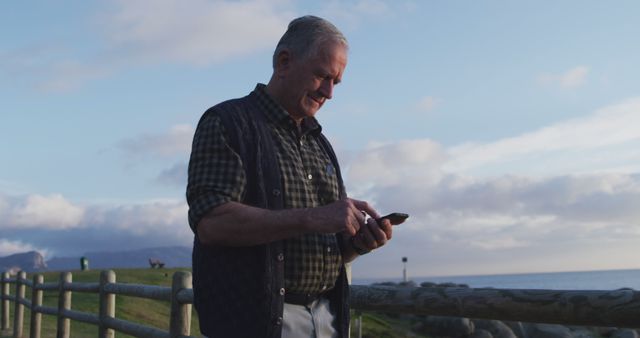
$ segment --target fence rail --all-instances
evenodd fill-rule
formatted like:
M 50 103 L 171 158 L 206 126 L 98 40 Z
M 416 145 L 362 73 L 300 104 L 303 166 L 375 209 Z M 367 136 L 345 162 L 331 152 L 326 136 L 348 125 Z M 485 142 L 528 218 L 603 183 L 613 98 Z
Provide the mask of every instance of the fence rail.
M 190 337 L 191 309 L 193 294 L 191 287 L 191 274 L 187 272 L 177 272 L 173 275 L 172 286 L 166 287 L 138 284 L 117 283 L 114 271 L 102 271 L 99 283 L 73 283 L 71 272 L 62 272 L 58 283 L 44 283 L 43 275 L 34 275 L 32 281 L 27 280 L 25 272 L 21 272 L 14 278 L 10 278 L 8 273 L 4 273 L 0 282 L 0 328 L 4 332 L 10 331 L 9 303 L 14 302 L 13 337 L 23 337 L 24 307 L 30 309 L 31 320 L 30 337 L 39 338 L 41 333 L 41 318 L 42 314 L 57 316 L 57 337 L 70 337 L 70 319 L 98 326 L 99 337 L 114 337 L 116 331 L 139 337 Z M 351 285 L 352 308 L 356 310 L 367 310 L 396 313 L 434 315 L 559 324 L 640 328 L 640 292 L 632 290 L 596 291 L 561 290 L 481 289 L 449 287 L 400 287 Z M 169 301 L 171 305 L 168 331 L 115 318 L 115 295 L 123 295 L 158 300 Z M 71 292 L 99 293 L 99 314 L 94 314 L 71 310 Z M 43 291 L 58 291 L 58 308 L 42 306 Z M 31 289 L 31 300 L 25 297 L 27 286 Z M 15 284 L 15 295 L 10 294 L 10 284 Z
M 57 337 L 67 338 L 71 336 L 71 320 L 97 325 L 98 337 L 113 338 L 116 331 L 139 337 L 159 338 L 190 337 L 190 330 L 193 293 L 191 287 L 191 274 L 187 272 L 174 272 L 171 288 L 149 285 L 116 283 L 115 271 L 101 271 L 100 283 L 73 283 L 71 272 L 61 272 L 58 283 L 44 283 L 44 278 L 41 274 L 34 275 L 32 281 L 28 280 L 25 272 L 19 272 L 15 278 L 11 278 L 8 273 L 4 273 L 0 281 L 0 328 L 3 333 L 11 330 L 9 317 L 10 302 L 14 303 L 13 329 L 12 336 L 16 338 L 24 337 L 24 308 L 30 309 L 30 338 L 40 338 L 42 329 L 42 314 L 57 317 Z M 115 295 L 122 295 L 170 302 L 170 310 L 169 331 L 115 318 Z M 71 308 L 72 292 L 93 293 L 99 295 L 98 314 L 78 311 Z M 58 307 L 43 306 L 43 291 L 57 291 Z M 26 287 L 31 289 L 31 299 L 26 298 Z M 15 287 L 15 295 L 10 295 L 10 287 L 13 283 Z

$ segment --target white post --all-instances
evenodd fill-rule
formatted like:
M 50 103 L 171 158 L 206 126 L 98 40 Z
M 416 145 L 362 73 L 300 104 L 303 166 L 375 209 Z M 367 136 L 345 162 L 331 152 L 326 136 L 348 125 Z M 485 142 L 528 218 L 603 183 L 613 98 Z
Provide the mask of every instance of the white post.
M 26 279 L 26 272 L 20 271 L 17 276 L 16 285 L 16 298 L 14 310 L 14 338 L 21 338 L 23 335 L 24 313 L 24 306 L 22 302 L 25 298 L 25 291 L 26 287 L 24 283 Z
M 71 309 L 71 302 L 72 292 L 67 289 L 67 284 L 72 283 L 72 274 L 69 272 L 63 272 L 60 274 L 59 287 L 58 305 L 57 332 L 57 337 L 62 338 L 70 338 L 70 319 L 64 316 L 63 311 Z
M 42 314 L 38 311 L 36 311 L 36 308 L 42 306 L 43 302 L 43 291 L 39 288 L 44 282 L 44 278 L 41 274 L 33 275 L 32 296 L 31 316 L 30 333 L 30 338 L 41 338 L 41 328 Z
M 105 323 L 106 318 L 115 318 L 115 305 L 116 295 L 105 291 L 105 285 L 117 282 L 116 281 L 116 275 L 114 271 L 110 270 L 106 271 L 102 271 L 100 275 L 99 306 L 99 331 L 98 336 L 101 338 L 114 338 L 115 334 L 114 330 L 109 328 Z
M 180 271 L 173 274 L 170 322 L 170 337 L 190 336 L 191 314 L 191 304 L 181 304 L 177 298 L 177 294 L 182 290 L 187 289 L 192 287 L 192 278 L 191 273 Z
M 1 302 L 0 307 L 1 316 L 0 321 L 0 330 L 8 330 L 10 327 L 10 319 L 9 315 L 10 307 L 10 302 L 8 298 L 10 291 L 10 287 L 9 280 L 10 276 L 8 272 L 3 272 L 1 277 L 0 284 L 0 298 Z

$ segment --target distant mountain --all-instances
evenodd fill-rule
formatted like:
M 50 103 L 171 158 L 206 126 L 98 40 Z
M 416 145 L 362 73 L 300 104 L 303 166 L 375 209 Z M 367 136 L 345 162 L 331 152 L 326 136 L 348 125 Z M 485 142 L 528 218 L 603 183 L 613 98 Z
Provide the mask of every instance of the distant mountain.
M 48 270 L 52 271 L 69 270 L 80 270 L 80 257 L 84 257 L 88 259 L 90 269 L 134 268 L 149 267 L 149 259 L 155 259 L 163 262 L 165 267 L 191 267 L 191 247 L 174 246 L 172 247 L 160 247 L 140 249 L 124 251 L 92 252 L 87 252 L 83 256 L 73 257 L 55 257 L 47 261 Z
M 43 256 L 37 251 L 29 251 L 31 252 L 21 253 L 15 254 L 3 257 L 0 257 L 0 272 L 10 271 L 10 272 L 14 273 L 18 271 L 33 272 L 42 271 L 47 269 L 47 265 L 44 260 Z

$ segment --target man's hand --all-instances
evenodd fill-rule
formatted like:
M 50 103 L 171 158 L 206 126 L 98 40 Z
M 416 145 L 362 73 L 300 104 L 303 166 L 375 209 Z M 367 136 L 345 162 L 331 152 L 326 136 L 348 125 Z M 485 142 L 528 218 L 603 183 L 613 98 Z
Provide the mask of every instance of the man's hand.
M 392 233 L 393 231 L 391 222 L 387 219 L 382 220 L 380 224 L 373 218 L 369 218 L 366 223 L 366 225 L 360 228 L 360 229 L 351 240 L 356 247 L 364 251 L 370 251 L 378 248 L 386 244 L 386 242 L 392 238 Z
M 377 218 L 379 215 L 367 202 L 348 198 L 320 207 L 307 209 L 308 213 L 307 223 L 309 227 L 309 232 L 328 233 L 344 233 L 348 237 L 353 236 L 366 225 L 365 220 L 365 213 Z

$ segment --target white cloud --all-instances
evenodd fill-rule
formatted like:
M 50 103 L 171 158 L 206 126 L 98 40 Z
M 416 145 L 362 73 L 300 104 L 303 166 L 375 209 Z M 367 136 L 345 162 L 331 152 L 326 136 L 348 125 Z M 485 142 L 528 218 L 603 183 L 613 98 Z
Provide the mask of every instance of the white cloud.
M 347 184 L 353 197 L 369 200 L 381 213 L 397 211 L 411 214 L 408 222 L 395 228 L 394 240 L 384 249 L 400 256 L 420 257 L 425 267 L 421 274 L 445 274 L 454 272 L 450 266 L 469 268 L 468 273 L 547 271 L 606 268 L 604 260 L 589 260 L 596 247 L 602 255 L 611 246 L 609 261 L 626 260 L 633 242 L 640 241 L 640 169 L 640 100 L 635 98 L 599 110 L 583 118 L 569 120 L 518 136 L 483 144 L 469 144 L 448 148 L 429 140 L 415 140 L 373 145 L 350 157 L 350 162 L 345 164 Z M 554 255 L 567 251 L 576 253 L 573 260 L 553 260 Z M 373 269 L 379 261 L 369 263 L 365 258 L 363 265 Z M 626 268 L 633 268 L 627 260 Z
M 118 143 L 119 148 L 136 157 L 153 155 L 154 156 L 163 156 L 188 155 L 190 151 L 194 130 L 192 126 L 185 124 L 179 124 L 171 127 L 166 133 L 144 134 L 136 137 L 123 140 Z
M 446 156 L 441 146 L 431 140 L 409 140 L 395 143 L 383 144 L 372 144 L 354 158 L 349 165 L 349 176 L 354 185 L 365 185 L 369 182 L 376 182 L 376 186 L 388 186 L 403 181 L 415 179 L 425 184 L 440 179 L 440 170 Z
M 188 208 L 184 200 L 154 200 L 131 204 L 95 204 L 81 208 L 73 205 L 60 195 L 45 196 L 31 195 L 22 197 L 0 196 L 0 214 L 0 230 L 2 234 L 0 241 L 0 251 L 6 255 L 25 251 L 36 250 L 44 254 L 52 253 L 58 255 L 81 254 L 87 251 L 111 250 L 118 247 L 129 247 L 133 248 L 178 245 L 190 245 L 194 238 L 187 221 Z
M 418 102 L 417 107 L 420 111 L 427 112 L 431 111 L 442 101 L 432 96 L 427 96 L 425 97 L 424 97 Z
M 17 253 L 27 252 L 37 250 L 36 248 L 29 244 L 25 243 L 21 241 L 12 241 L 0 238 L 0 257 L 11 255 Z M 44 255 L 42 250 L 38 250 L 38 251 Z
M 221 62 L 267 48 L 274 48 L 277 41 L 284 32 L 289 21 L 294 16 L 286 8 L 286 2 L 258 0 L 246 1 L 214 1 L 198 0 L 186 2 L 175 0 L 150 1 L 139 0 L 137 1 L 119 1 L 117 10 L 106 18 L 108 28 L 106 33 L 113 49 L 124 52 L 139 61 L 174 62 L 202 65 Z
M 482 240 L 475 240 L 471 241 L 470 245 L 486 250 L 491 250 L 508 249 L 528 246 L 528 243 L 521 241 L 515 239 L 507 236 L 502 236 L 504 237 L 493 238 Z
M 53 194 L 49 196 L 44 196 L 36 194 L 28 196 L 22 201 L 10 207 L 5 209 L 3 220 L 4 226 L 9 228 L 16 227 L 33 229 L 38 228 L 59 230 L 73 228 L 79 226 L 84 214 L 84 209 L 71 203 L 59 194 Z
M 567 89 L 571 88 L 575 88 L 584 85 L 587 81 L 587 77 L 590 71 L 590 68 L 585 66 L 577 66 L 577 67 L 570 69 L 565 72 L 561 74 L 555 74 L 545 73 L 538 76 L 538 80 L 541 84 L 550 85 L 556 85 Z
M 519 172 L 533 169 L 548 174 L 560 174 L 572 172 L 598 172 L 626 166 L 627 172 L 640 171 L 640 134 L 638 127 L 640 123 L 640 98 L 633 98 L 618 104 L 603 108 L 588 116 L 558 123 L 529 133 L 484 144 L 465 144 L 448 149 L 452 159 L 446 166 L 447 171 L 460 172 L 458 171 L 470 172 L 481 169 L 513 173 L 514 168 Z
M 111 226 L 129 231 L 133 233 L 140 234 L 147 232 L 156 232 L 165 231 L 166 227 L 173 228 L 177 224 L 186 224 L 188 208 L 185 201 L 165 201 L 161 200 L 131 205 L 125 205 L 95 209 L 89 217 L 97 223 L 107 223 Z

